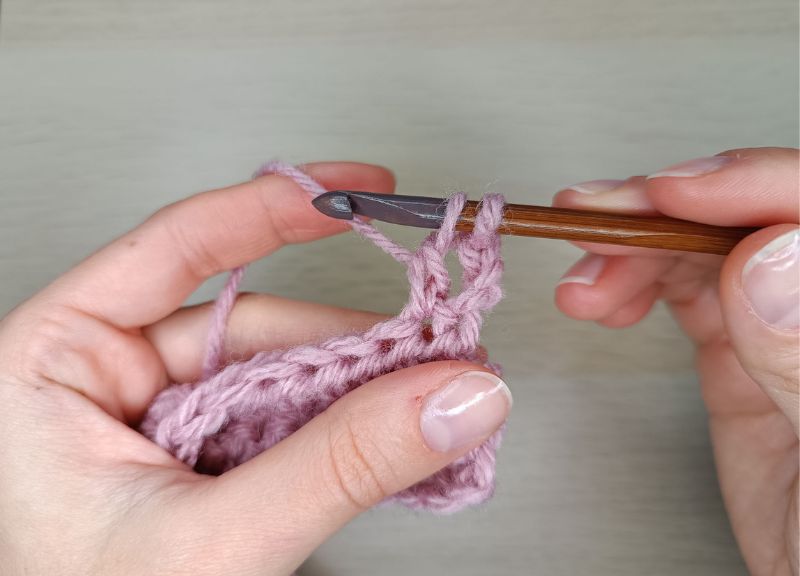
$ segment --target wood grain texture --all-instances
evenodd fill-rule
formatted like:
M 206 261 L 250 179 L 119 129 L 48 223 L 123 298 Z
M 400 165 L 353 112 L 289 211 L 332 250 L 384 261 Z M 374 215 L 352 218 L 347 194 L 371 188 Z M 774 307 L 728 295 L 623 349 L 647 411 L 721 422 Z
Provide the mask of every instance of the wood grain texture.
M 724 255 L 729 253 L 737 243 L 757 229 L 742 227 L 720 227 L 664 217 L 638 217 L 581 210 L 513 204 L 507 204 L 504 209 L 503 218 L 498 230 L 505 235 L 546 238 L 664 249 Z M 478 201 L 468 201 L 455 228 L 462 231 L 472 230 L 478 209 Z
M 797 8 L 794 0 L 652 0 L 386 1 L 143 0 L 2 0 L 0 48 L 0 314 L 8 310 L 99 245 L 124 232 L 160 206 L 195 192 L 240 181 L 271 155 L 294 161 L 343 158 L 384 163 L 396 171 L 400 192 L 448 193 L 461 188 L 475 198 L 487 189 L 503 193 L 514 203 L 547 205 L 553 192 L 574 182 L 652 172 L 675 162 L 740 146 L 797 145 Z M 364 515 L 323 546 L 301 571 L 305 576 L 546 574 L 729 576 L 746 573 L 729 530 L 716 483 L 704 412 L 693 368 L 692 349 L 662 308 L 634 329 L 615 332 L 563 318 L 552 305 L 553 286 L 580 251 L 563 242 L 509 237 L 504 241 L 506 298 L 489 319 L 482 336 L 516 396 L 514 410 L 500 458 L 497 496 L 484 508 L 447 519 L 382 509 Z M 350 235 L 287 248 L 250 268 L 246 289 L 390 313 L 402 304 L 407 289 L 402 269 L 368 244 Z M 390 236 L 413 244 L 423 232 L 386 226 Z M 196 292 L 191 301 L 210 298 L 221 283 L 218 277 Z

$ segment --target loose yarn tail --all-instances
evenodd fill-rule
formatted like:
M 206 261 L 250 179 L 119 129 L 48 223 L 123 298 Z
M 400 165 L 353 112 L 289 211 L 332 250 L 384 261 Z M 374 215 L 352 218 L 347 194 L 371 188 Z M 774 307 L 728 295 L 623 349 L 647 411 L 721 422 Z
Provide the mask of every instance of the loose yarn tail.
M 203 360 L 202 378 L 206 379 L 217 371 L 221 366 L 226 326 L 236 300 L 239 288 L 244 276 L 245 265 L 231 271 L 230 276 L 215 302 Z M 322 186 L 300 169 L 292 165 L 274 160 L 264 164 L 253 174 L 253 178 L 274 174 L 290 178 L 308 193 L 312 198 L 327 192 Z M 369 240 L 400 263 L 407 263 L 411 257 L 411 251 L 393 241 L 357 215 L 350 222 L 351 227 L 363 237 Z

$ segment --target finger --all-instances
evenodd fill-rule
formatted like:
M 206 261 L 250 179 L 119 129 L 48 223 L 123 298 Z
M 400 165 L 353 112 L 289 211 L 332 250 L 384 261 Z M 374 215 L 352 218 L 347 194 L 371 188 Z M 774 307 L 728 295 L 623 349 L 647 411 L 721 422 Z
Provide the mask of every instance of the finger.
M 265 294 L 240 294 L 227 323 L 224 356 L 229 360 L 242 361 L 248 359 L 258 352 L 292 347 L 303 343 L 318 342 L 333 336 L 364 331 L 380 321 L 387 319 L 385 315 L 293 300 Z M 144 334 L 157 350 L 172 382 L 193 382 L 200 376 L 213 302 L 200 305 L 182 308 L 144 330 Z
M 781 223 L 797 223 L 800 210 L 800 182 L 800 157 L 797 149 L 783 148 L 749 148 L 729 151 L 717 156 L 697 159 L 663 169 L 648 177 L 646 185 L 648 198 L 659 212 L 673 217 L 723 226 L 765 226 Z
M 767 228 L 749 236 L 736 247 L 723 266 L 720 281 L 720 296 L 723 318 L 734 350 L 745 371 L 759 384 L 793 424 L 797 432 L 800 425 L 800 398 L 798 394 L 800 370 L 800 230 L 797 226 L 786 224 Z
M 573 186 L 558 193 L 554 200 L 554 206 L 643 215 L 663 214 L 677 218 L 726 226 L 765 226 L 785 222 L 797 223 L 800 212 L 800 196 L 797 192 L 800 187 L 800 156 L 795 148 L 751 148 L 727 151 L 717 156 L 697 159 L 660 170 L 646 178 L 635 177 L 625 181 L 598 181 L 606 184 L 585 183 Z M 580 247 L 586 250 L 607 255 L 659 255 L 655 250 L 619 246 L 579 243 Z
M 191 522 L 214 524 L 214 538 L 207 545 L 219 548 L 221 557 L 247 574 L 259 567 L 262 572 L 289 573 L 325 539 L 359 513 L 427 477 L 484 441 L 504 423 L 512 402 L 506 385 L 482 368 L 462 362 L 438 362 L 421 365 L 382 376 L 348 394 L 300 430 L 261 455 L 215 480 L 212 491 L 202 493 L 203 504 L 193 509 Z M 281 542 L 281 555 L 269 549 L 269 542 Z
M 600 320 L 599 324 L 611 328 L 622 328 L 630 326 L 639 322 L 649 313 L 658 298 L 659 292 L 659 286 L 656 284 L 652 284 L 645 288 L 636 296 L 606 317 Z
M 222 271 L 236 267 L 268 254 L 286 243 L 304 242 L 346 230 L 348 224 L 323 216 L 311 206 L 308 194 L 289 178 L 272 175 L 227 188 L 199 194 L 162 209 L 144 223 L 89 258 L 49 287 L 41 297 L 59 302 L 126 329 L 154 323 L 176 309 L 203 280 Z M 309 164 L 306 171 L 325 188 L 352 188 L 387 193 L 393 191 L 394 181 L 391 172 L 381 167 L 352 163 Z
M 596 180 L 572 185 L 558 192 L 553 199 L 553 206 L 561 208 L 567 208 L 589 210 L 611 213 L 618 213 L 630 215 L 657 216 L 658 212 L 646 192 L 646 178 L 642 176 L 635 176 L 625 180 Z
M 567 271 L 559 282 L 556 291 L 556 305 L 567 315 L 577 319 L 598 321 L 610 316 L 640 294 L 675 264 L 675 259 L 622 256 L 606 256 L 587 254 Z
M 714 255 L 606 244 L 576 242 L 572 243 L 590 253 L 607 256 L 633 256 L 669 259 L 677 263 L 658 280 L 662 284 L 660 296 L 670 303 L 675 316 L 682 327 L 696 342 L 701 343 L 719 335 L 723 329 L 717 297 L 717 275 L 723 257 Z M 624 181 L 601 181 L 602 186 L 594 184 L 573 186 L 559 192 L 554 199 L 554 205 L 559 207 L 627 213 L 648 216 L 654 213 L 654 207 L 647 194 L 647 182 L 645 178 L 637 176 Z M 626 305 L 619 311 L 619 315 L 600 319 L 600 323 L 612 326 L 622 325 L 633 321 L 628 316 L 637 307 Z M 569 311 L 572 303 L 566 298 L 562 306 Z
M 646 180 L 644 176 L 637 176 L 624 180 L 599 180 L 581 183 L 566 188 L 557 193 L 553 200 L 553 207 L 596 211 L 608 213 L 617 213 L 647 217 L 660 215 L 648 197 L 646 187 Z M 607 244 L 573 241 L 572 244 L 588 252 L 611 256 L 630 256 L 669 257 L 681 253 L 675 251 L 611 244 Z

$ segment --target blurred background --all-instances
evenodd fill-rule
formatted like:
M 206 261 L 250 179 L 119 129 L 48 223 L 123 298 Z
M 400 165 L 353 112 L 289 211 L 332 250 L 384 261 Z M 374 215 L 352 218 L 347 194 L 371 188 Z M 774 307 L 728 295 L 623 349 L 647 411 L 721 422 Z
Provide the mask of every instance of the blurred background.
M 649 173 L 668 164 L 741 146 L 798 146 L 798 6 L 794 0 L 462 0 L 218 1 L 204 0 L 4 0 L 0 9 L 0 316 L 103 243 L 131 227 L 164 204 L 201 190 L 245 180 L 260 163 L 275 156 L 292 162 L 347 158 L 387 165 L 397 173 L 399 193 L 433 195 L 463 190 L 476 198 L 488 190 L 503 192 L 511 202 L 546 203 L 557 189 L 579 181 Z M 516 402 L 499 462 L 497 496 L 482 508 L 444 518 L 389 508 L 369 512 L 323 546 L 300 571 L 304 576 L 486 574 L 745 575 L 720 499 L 690 347 L 662 307 L 637 327 L 615 332 L 561 317 L 552 303 L 554 283 L 580 251 L 559 241 L 510 238 L 505 242 L 507 296 L 485 325 L 484 341 L 512 388 Z M 348 234 L 309 245 L 292 246 L 251 267 L 244 288 L 327 303 L 390 312 L 402 306 L 407 288 L 402 268 L 365 241 Z M 422 236 L 419 231 L 383 226 L 391 236 L 413 244 Z M 222 283 L 217 277 L 192 296 L 193 302 L 211 298 Z

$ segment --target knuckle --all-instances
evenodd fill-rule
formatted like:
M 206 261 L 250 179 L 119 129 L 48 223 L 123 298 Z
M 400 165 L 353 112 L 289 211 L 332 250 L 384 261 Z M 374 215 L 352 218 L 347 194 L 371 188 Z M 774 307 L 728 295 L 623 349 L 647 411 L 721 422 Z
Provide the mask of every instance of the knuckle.
M 3 346 L 2 364 L 23 381 L 52 380 L 55 372 L 59 371 L 58 366 L 73 364 L 74 356 L 70 333 L 70 311 L 56 307 L 34 314 L 21 314 L 19 318 L 15 318 L 7 328 L 14 336 L 9 346 Z
M 195 219 L 191 217 L 189 204 L 181 202 L 161 208 L 152 216 L 152 223 L 163 230 L 173 248 L 177 253 L 189 272 L 195 277 L 201 279 L 209 277 L 221 271 L 224 267 L 212 245 L 205 238 L 202 226 L 197 226 Z
M 362 429 L 353 416 L 346 413 L 329 429 L 328 442 L 328 452 L 330 459 L 330 467 L 334 480 L 335 489 L 340 496 L 359 510 L 365 510 L 383 500 L 391 493 L 387 485 L 393 474 L 387 460 L 367 431 Z
M 263 179 L 257 183 L 261 186 L 256 196 L 259 202 L 259 208 L 266 220 L 266 227 L 265 235 L 272 236 L 276 245 L 281 246 L 298 241 L 294 228 L 287 220 L 281 209 L 276 209 L 276 205 L 272 199 L 275 195 L 271 192 L 276 185 L 274 179 L 283 179 L 283 177 L 277 176 L 272 176 Z
M 296 217 L 298 210 L 302 210 L 306 201 L 307 195 L 294 180 L 286 176 L 277 174 L 272 174 L 252 181 L 256 191 L 255 198 L 259 204 L 255 207 L 264 218 L 264 236 L 271 240 L 271 244 L 275 247 L 307 241 L 315 237 L 318 233 L 317 227 L 299 226 Z M 281 198 L 280 202 L 276 203 L 276 198 Z

